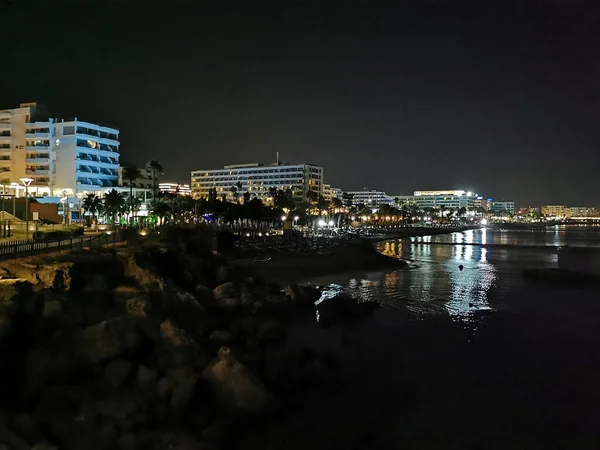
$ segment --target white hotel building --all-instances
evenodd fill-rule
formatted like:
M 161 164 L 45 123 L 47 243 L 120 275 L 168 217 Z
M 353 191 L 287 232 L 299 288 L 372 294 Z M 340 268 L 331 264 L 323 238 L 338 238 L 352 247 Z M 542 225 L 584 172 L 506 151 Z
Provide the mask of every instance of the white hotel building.
M 62 196 L 93 191 L 101 191 L 118 185 L 119 151 L 119 131 L 115 129 L 77 120 L 59 121 L 51 119 L 38 121 L 39 110 L 36 103 L 23 103 L 19 108 L 4 110 L 0 110 L 0 184 L 3 190 L 10 189 L 11 184 L 20 183 L 20 178 L 33 178 L 29 190 L 36 195 Z
M 257 163 L 233 165 L 226 166 L 222 169 L 210 170 L 196 170 L 191 173 L 191 185 L 192 195 L 196 198 L 208 198 L 210 188 L 215 188 L 219 197 L 224 194 L 230 200 L 234 198 L 230 187 L 235 186 L 240 198 L 244 192 L 249 192 L 252 196 L 267 202 L 271 200 L 268 188 L 284 189 L 291 189 L 295 200 L 300 201 L 306 199 L 306 192 L 313 191 L 322 196 L 323 188 L 323 168 L 315 165 L 303 163 L 299 164 L 276 163 L 269 165 L 261 165 Z M 241 183 L 241 189 L 236 186 Z

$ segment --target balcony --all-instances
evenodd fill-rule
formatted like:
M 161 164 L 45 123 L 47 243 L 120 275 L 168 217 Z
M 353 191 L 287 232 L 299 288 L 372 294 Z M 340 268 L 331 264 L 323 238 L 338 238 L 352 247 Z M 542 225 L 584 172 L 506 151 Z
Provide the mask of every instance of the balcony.
M 12 140 L 12 136 L 9 134 L 4 134 L 0 133 L 0 142 L 5 141 L 10 141 Z
M 42 144 L 38 144 L 31 146 L 32 145 L 25 146 L 25 149 L 31 151 L 48 151 L 49 149 L 49 143 L 48 145 Z
M 12 116 L 10 112 L 0 112 L 0 119 L 11 119 Z
M 31 138 L 32 139 L 36 138 L 36 134 L 35 132 L 31 132 L 29 131 L 25 133 L 25 137 L 27 138 Z
M 50 133 L 48 132 L 39 132 L 37 131 L 34 133 L 36 138 L 46 138 L 46 139 L 50 138 Z
M 0 130 L 10 130 L 12 127 L 13 126 L 9 123 L 0 123 Z
M 37 176 L 44 176 L 49 175 L 49 170 L 43 170 L 37 169 L 35 170 L 27 170 L 24 172 L 28 175 Z
M 35 158 L 26 158 L 25 161 L 27 163 L 34 164 L 38 164 L 49 163 L 51 159 L 47 158 L 43 158 L 37 157 Z

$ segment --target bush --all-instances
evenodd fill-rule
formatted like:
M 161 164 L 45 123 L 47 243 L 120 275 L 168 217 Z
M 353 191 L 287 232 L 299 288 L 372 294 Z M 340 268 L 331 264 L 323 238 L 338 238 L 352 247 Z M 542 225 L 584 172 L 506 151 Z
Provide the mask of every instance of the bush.
M 84 227 L 76 225 L 65 226 L 62 230 L 38 231 L 33 233 L 33 239 L 36 241 L 42 241 L 46 242 L 62 240 L 77 237 L 83 236 L 84 232 Z

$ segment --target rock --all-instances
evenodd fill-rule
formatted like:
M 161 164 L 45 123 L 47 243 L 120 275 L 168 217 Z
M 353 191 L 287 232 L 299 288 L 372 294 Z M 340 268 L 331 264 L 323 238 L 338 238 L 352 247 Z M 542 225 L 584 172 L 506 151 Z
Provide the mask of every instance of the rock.
M 197 330 L 201 331 L 207 321 L 207 314 L 203 307 L 194 296 L 180 289 L 175 289 L 170 297 L 169 306 L 172 315 L 172 319 L 181 327 L 189 331 Z
M 175 381 L 168 377 L 163 377 L 158 380 L 157 385 L 157 394 L 161 399 L 166 400 L 169 396 L 173 390 L 175 385 Z
M 10 328 L 12 323 L 11 319 L 18 310 L 18 300 L 21 288 L 24 284 L 23 282 L 15 280 L 0 280 L 0 341 Z
M 112 357 L 117 356 L 127 350 L 131 350 L 136 347 L 140 340 L 140 336 L 136 329 L 136 322 L 133 317 L 126 316 L 122 316 L 107 320 L 85 328 L 81 334 L 79 341 L 82 354 L 92 363 L 96 363 Z
M 61 315 L 62 311 L 62 307 L 60 302 L 56 300 L 52 300 L 44 303 L 44 308 L 43 315 L 48 318 L 55 318 Z
M 120 450 L 134 450 L 136 441 L 135 436 L 133 433 L 128 433 L 123 436 L 117 440 L 117 444 Z
M 113 440 L 117 438 L 118 434 L 117 428 L 116 427 L 114 423 L 106 423 L 101 426 L 100 431 L 101 435 L 106 439 L 109 440 Z
M 199 302 L 204 306 L 209 306 L 214 305 L 215 301 L 214 295 L 212 290 L 202 284 L 198 284 L 195 288 L 195 295 Z
M 233 282 L 228 282 L 218 286 L 213 290 L 213 294 L 216 301 L 219 306 L 226 308 L 233 308 L 241 305 L 241 300 L 237 295 L 236 288 Z
M 141 287 L 150 291 L 155 290 L 161 291 L 163 288 L 163 284 L 162 280 L 153 274 L 139 267 L 136 260 L 135 252 L 129 250 L 125 251 L 117 252 L 116 257 L 122 266 L 124 271 L 124 275 L 137 283 Z
M 47 288 L 69 290 L 71 283 L 71 271 L 74 263 L 60 262 L 53 261 L 51 264 L 45 263 L 37 269 L 37 278 L 40 284 Z
M 186 345 L 189 343 L 189 339 L 183 331 L 178 328 L 169 320 L 164 320 L 160 325 L 160 332 L 161 336 L 173 346 L 178 347 Z
M 29 414 L 20 413 L 15 415 L 11 422 L 11 430 L 29 443 L 42 442 L 44 441 L 43 437 L 36 429 Z
M 133 367 L 132 363 L 124 359 L 119 358 L 113 360 L 105 367 L 104 371 L 105 379 L 110 386 L 116 389 L 120 387 L 127 378 L 131 371 Z
M 258 413 L 264 410 L 267 404 L 268 396 L 267 390 L 261 382 L 253 376 L 249 369 L 237 361 L 228 348 L 222 347 L 219 351 L 217 356 L 204 370 L 203 377 L 209 384 L 214 395 L 226 408 L 232 411 L 242 413 Z
M 27 442 L 20 437 L 15 434 L 10 430 L 7 427 L 4 423 L 0 423 L 0 443 L 7 445 L 7 448 L 14 450 L 29 450 L 30 446 Z
M 114 398 L 116 399 L 102 400 L 96 403 L 96 408 L 99 413 L 110 418 L 118 420 L 123 420 L 132 415 L 137 411 L 137 403 L 131 399 L 125 398 Z
M 231 338 L 230 333 L 226 330 L 215 330 L 210 334 L 209 339 L 210 340 L 221 343 L 225 343 L 229 342 Z
M 195 387 L 195 383 L 189 380 L 181 383 L 176 386 L 173 391 L 171 396 L 170 403 L 171 408 L 175 411 L 181 411 L 186 407 L 194 392 Z
M 157 372 L 146 367 L 141 364 L 138 369 L 137 376 L 138 383 L 142 387 L 147 387 L 153 384 L 157 377 Z
M 126 301 L 125 306 L 125 312 L 130 315 L 137 317 L 143 318 L 147 318 L 148 316 L 146 311 L 148 307 L 148 301 L 144 299 L 137 298 L 133 298 Z
M 258 330 L 257 337 L 259 341 L 272 341 L 285 339 L 286 335 L 286 329 L 284 325 L 278 322 L 273 321 L 269 321 L 259 325 Z
M 83 288 L 83 292 L 107 292 L 111 289 L 105 278 L 102 274 L 98 273 L 90 273 L 90 279 L 87 284 Z
M 218 283 L 224 283 L 227 278 L 227 277 L 229 270 L 227 266 L 224 265 L 220 265 L 215 271 L 215 275 Z

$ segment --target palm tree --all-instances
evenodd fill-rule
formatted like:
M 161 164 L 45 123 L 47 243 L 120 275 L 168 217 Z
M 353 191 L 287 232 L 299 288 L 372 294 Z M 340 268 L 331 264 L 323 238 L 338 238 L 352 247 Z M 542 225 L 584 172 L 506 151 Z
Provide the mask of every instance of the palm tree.
M 165 202 L 161 201 L 160 202 L 156 202 L 153 206 L 152 211 L 152 213 L 158 217 L 162 223 L 165 218 L 170 218 L 172 211 L 172 209 L 170 205 Z
M 114 189 L 112 189 L 105 194 L 104 199 L 104 210 L 107 217 L 110 217 L 111 223 L 113 224 L 115 223 L 117 214 L 120 212 L 124 204 L 126 204 L 122 194 Z
M 141 176 L 141 172 L 140 169 L 134 166 L 127 166 L 123 168 L 123 178 L 129 181 L 129 186 L 130 190 L 129 197 L 129 201 L 131 217 L 130 217 L 132 222 L 134 213 L 133 196 L 133 182 Z
M 157 175 L 163 174 L 164 169 L 161 163 L 157 160 L 153 159 L 147 163 L 147 169 L 152 172 L 153 190 L 153 203 L 157 202 L 157 183 L 156 185 Z
M 88 193 L 84 199 L 82 204 L 84 211 L 89 212 L 92 217 L 92 224 L 94 221 L 95 215 L 99 213 L 102 210 L 103 204 L 101 199 L 93 193 Z
M 239 195 L 237 187 L 234 185 L 230 187 L 230 191 L 232 192 L 232 196 L 233 196 L 235 202 L 237 203 L 237 202 Z

